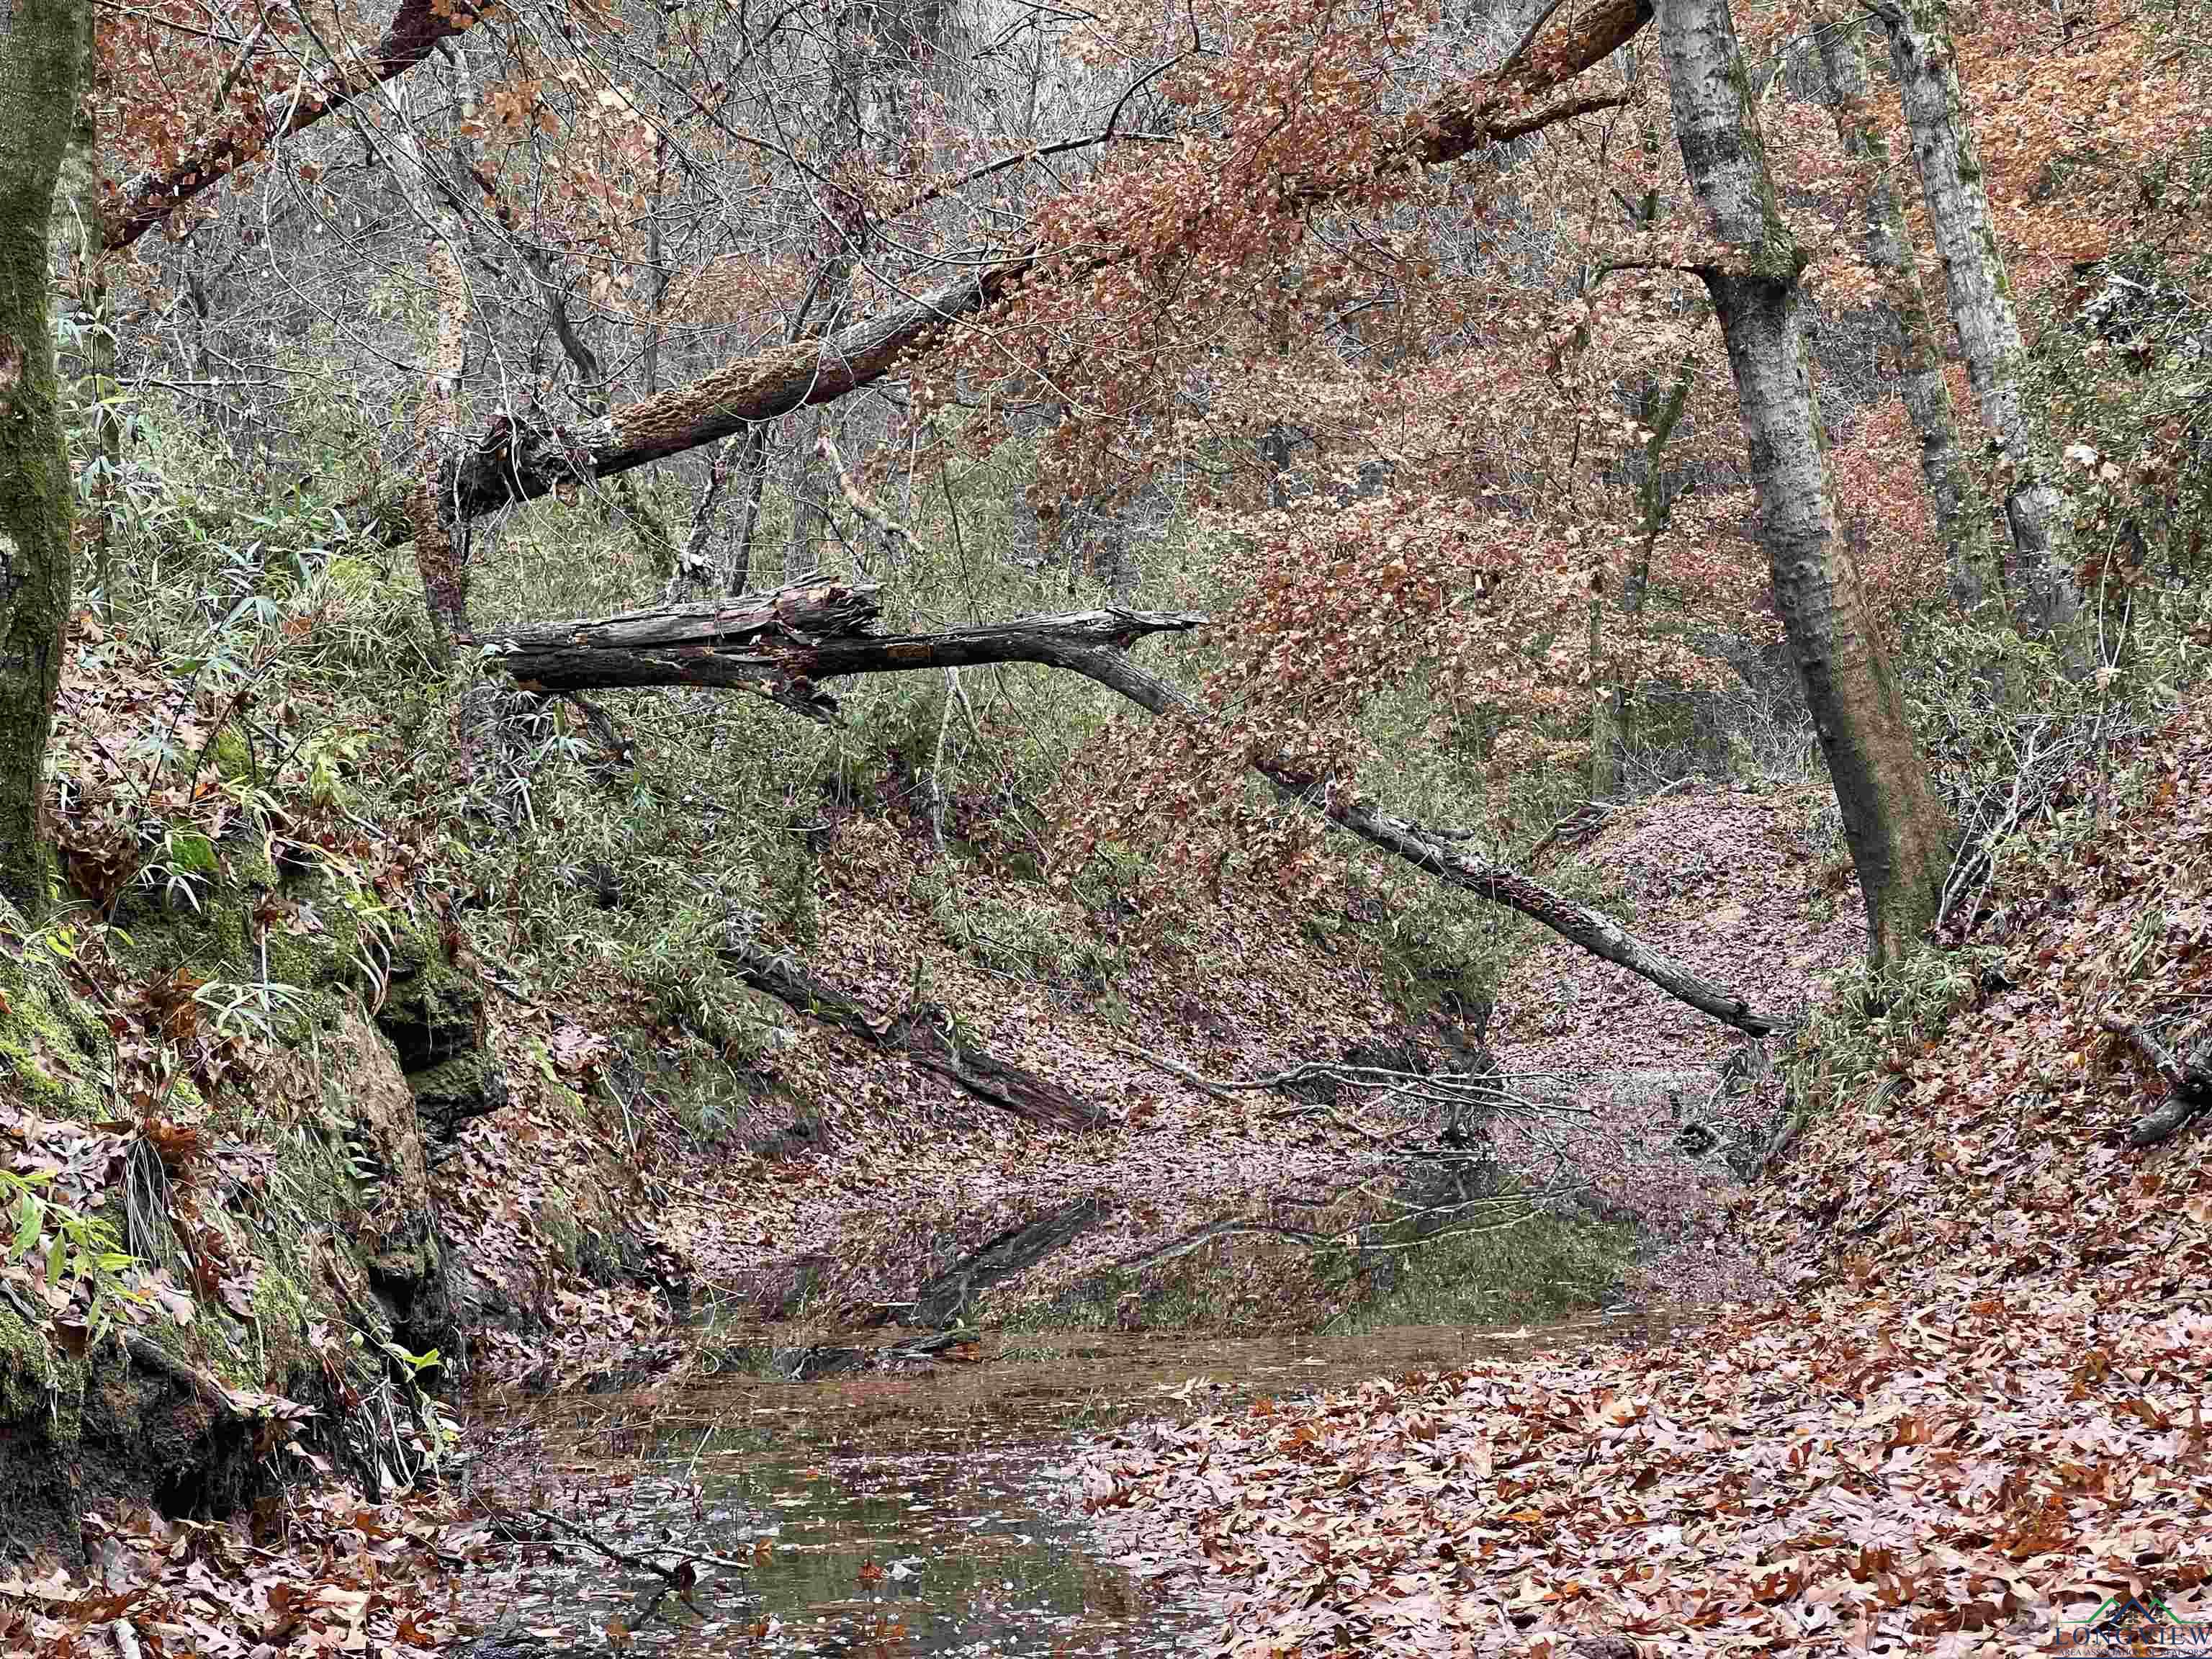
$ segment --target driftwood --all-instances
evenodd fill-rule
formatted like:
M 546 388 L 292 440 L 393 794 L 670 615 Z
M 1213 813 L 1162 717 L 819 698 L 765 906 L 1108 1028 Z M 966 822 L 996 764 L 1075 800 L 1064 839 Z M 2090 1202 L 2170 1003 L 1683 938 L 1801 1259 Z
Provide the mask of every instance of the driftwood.
M 568 622 L 481 642 L 486 663 L 542 691 L 574 691 L 609 686 L 699 685 L 746 688 L 815 720 L 832 717 L 837 703 L 819 683 L 838 676 L 1012 662 L 1038 663 L 1079 673 L 1158 715 L 1206 721 L 1209 716 L 1182 691 L 1135 665 L 1125 647 L 1149 634 L 1189 631 L 1207 621 L 1202 615 L 1106 610 L 1038 617 L 925 635 L 881 635 L 868 631 L 880 611 L 874 586 L 828 584 L 740 596 L 726 605 L 640 611 L 597 621 Z M 1755 1036 L 1772 1032 L 1779 1020 L 1678 963 L 1605 916 L 1517 872 L 1469 855 L 1448 835 L 1380 811 L 1339 781 L 1261 753 L 1248 762 L 1280 795 L 1448 884 L 1528 915 L 1591 954 L 1627 969 L 1704 1013 Z
M 949 1015 L 935 1004 L 922 1004 L 878 1024 L 859 1005 L 787 960 L 749 946 L 724 951 L 723 958 L 749 985 L 780 1000 L 796 1011 L 857 1037 L 885 1053 L 902 1054 L 975 1097 L 1041 1126 L 1079 1132 L 1097 1127 L 1105 1117 L 1098 1108 L 1032 1071 L 1000 1060 L 958 1035 Z
M 2125 1040 L 2168 1087 L 2166 1101 L 2136 1120 L 2127 1134 L 2128 1145 L 2140 1148 L 2158 1145 L 2172 1137 L 2197 1115 L 2212 1110 L 2212 1039 L 2208 1039 L 2187 1059 L 2177 1055 L 2140 1024 L 2132 1024 L 2109 1014 L 2100 1022 L 2104 1030 Z

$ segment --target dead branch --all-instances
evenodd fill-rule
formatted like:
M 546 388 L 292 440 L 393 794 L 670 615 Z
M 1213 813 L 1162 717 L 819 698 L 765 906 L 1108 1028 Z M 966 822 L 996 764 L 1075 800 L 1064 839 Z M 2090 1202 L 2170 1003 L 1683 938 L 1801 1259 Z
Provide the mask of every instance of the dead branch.
M 1238 1093 L 1286 1089 L 1318 1083 L 1364 1091 L 1403 1103 L 1424 1114 L 1434 1113 L 1452 1127 L 1506 1115 L 1528 1116 L 1587 1115 L 1587 1110 L 1528 1098 L 1511 1091 L 1512 1078 L 1500 1072 L 1411 1072 L 1338 1062 L 1304 1062 L 1273 1075 L 1251 1079 L 1210 1078 L 1170 1057 L 1132 1044 L 1109 1043 L 1115 1051 L 1181 1079 L 1217 1098 L 1232 1102 Z M 1404 1139 L 1403 1132 L 1380 1131 L 1328 1105 L 1310 1103 L 1270 1115 L 1274 1117 L 1319 1116 L 1377 1144 L 1393 1144 Z
M 266 153 L 277 142 L 316 123 L 428 58 L 440 43 L 473 27 L 481 14 L 465 0 L 402 0 L 381 40 L 364 56 L 329 66 L 283 96 L 264 100 L 258 112 L 205 137 L 180 159 L 160 173 L 144 173 L 125 185 L 106 215 L 104 241 L 108 252 L 121 251 L 240 167 Z
M 1158 715 L 1206 724 L 1211 717 L 1184 692 L 1138 666 L 1124 652 L 1148 634 L 1188 631 L 1207 623 L 1203 615 L 1105 610 L 1032 617 L 927 635 L 884 636 L 869 631 L 879 611 L 874 586 L 829 584 L 740 597 L 726 606 L 636 612 L 600 620 L 569 622 L 482 642 L 487 664 L 541 691 L 616 686 L 709 685 L 749 689 L 812 719 L 830 719 L 838 705 L 818 682 L 845 675 L 1019 661 L 1076 672 Z M 1340 781 L 1261 753 L 1248 763 L 1279 794 L 1451 886 L 1527 915 L 1589 953 L 1626 969 L 1707 1015 L 1756 1036 L 1770 1034 L 1780 1022 L 1664 955 L 1606 916 L 1519 873 L 1473 857 L 1416 823 L 1381 811 Z
M 2100 1022 L 2104 1030 L 2125 1040 L 2168 1087 L 2166 1101 L 2136 1120 L 2127 1134 L 2128 1145 L 2139 1148 L 2158 1145 L 2175 1135 L 2195 1117 L 2212 1109 L 2212 1040 L 2209 1040 L 2187 1059 L 2176 1055 L 2140 1024 L 2132 1024 L 2110 1013 Z
M 1120 250 L 1074 256 L 1032 243 L 975 265 L 955 281 L 819 339 L 801 339 L 725 365 L 700 380 L 569 428 L 502 416 L 448 468 L 437 497 L 456 522 L 670 458 L 801 408 L 830 404 L 884 377 L 944 330 L 1009 295 L 1030 274 L 1048 262 L 1057 280 L 1077 280 L 1121 263 Z M 1642 28 L 1651 15 L 1648 0 L 1604 0 L 1565 27 L 1545 30 L 1533 49 L 1504 71 L 1451 88 L 1409 116 L 1395 155 L 1409 167 L 1445 165 L 1496 143 L 1512 140 L 1620 102 L 1619 94 L 1579 95 L 1546 105 L 1537 101 L 1606 58 Z M 398 493 L 355 504 L 375 534 L 397 545 L 414 534 Z M 1317 180 L 1290 193 L 1285 207 L 1317 206 L 1367 180 Z M 407 0 L 402 15 L 411 15 L 417 0 Z M 235 164 L 228 149 L 219 165 Z
M 873 501 L 854 479 L 826 428 L 817 437 L 816 453 L 831 466 L 842 494 L 849 507 L 885 540 L 887 552 L 902 546 L 910 556 L 920 551 L 911 531 Z
M 999 1059 L 959 1034 L 949 1013 L 934 1004 L 921 1004 L 878 1024 L 859 1005 L 789 961 L 749 945 L 722 951 L 722 958 L 749 985 L 778 999 L 798 1012 L 852 1035 L 884 1053 L 902 1054 L 975 1097 L 1035 1124 L 1073 1132 L 1087 1131 L 1106 1121 L 1103 1110 L 1038 1074 Z

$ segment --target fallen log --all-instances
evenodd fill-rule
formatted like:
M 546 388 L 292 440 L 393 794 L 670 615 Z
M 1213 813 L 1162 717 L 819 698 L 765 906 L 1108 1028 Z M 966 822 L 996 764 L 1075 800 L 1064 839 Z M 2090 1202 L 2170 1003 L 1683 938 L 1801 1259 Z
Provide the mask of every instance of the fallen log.
M 780 1000 L 798 1012 L 851 1035 L 886 1054 L 903 1054 L 922 1068 L 943 1077 L 969 1094 L 1036 1125 L 1073 1132 L 1087 1131 L 1107 1121 L 1103 1110 L 1038 1074 L 997 1058 L 976 1044 L 962 1040 L 948 1012 L 935 1004 L 921 1004 L 878 1024 L 859 1005 L 789 961 L 750 946 L 725 949 L 721 957 L 747 984 Z
M 2196 1116 L 2212 1110 L 2212 1039 L 2209 1039 L 2189 1058 L 2179 1057 L 2141 1024 L 2131 1024 L 2113 1015 L 2106 1015 L 2100 1023 L 2104 1030 L 2126 1041 L 2168 1087 L 2166 1100 L 2138 1118 L 2126 1134 L 2129 1146 L 2140 1148 L 2158 1145 L 2175 1135 Z
M 796 341 L 728 362 L 698 380 L 568 427 L 502 416 L 453 459 L 435 493 L 441 508 L 455 524 L 570 486 L 613 477 L 729 437 L 769 418 L 836 401 L 884 377 L 942 330 L 1009 295 L 1035 270 L 1075 277 L 1120 263 L 1120 252 L 1054 250 L 1033 242 L 976 256 L 961 276 L 822 338 Z M 1543 100 L 1636 36 L 1652 15 L 1651 0 L 1605 0 L 1550 25 L 1550 15 L 1497 72 L 1453 86 L 1408 114 L 1384 165 L 1410 169 L 1445 164 L 1624 101 L 1618 92 Z M 147 201 L 162 202 L 155 220 L 219 175 L 177 168 L 164 186 L 137 189 L 121 223 L 142 231 Z M 396 547 L 413 538 L 403 491 L 397 489 L 353 503 L 374 534 Z M 1287 189 L 1284 208 L 1317 207 L 1372 183 L 1370 178 L 1322 175 Z M 416 0 L 406 0 L 374 70 L 386 79 L 403 52 L 428 52 L 404 25 L 417 12 Z
M 1190 631 L 1208 620 L 1198 614 L 1104 610 L 1036 617 L 924 635 L 879 635 L 868 631 L 880 611 L 874 586 L 828 584 L 740 596 L 725 605 L 640 611 L 600 620 L 564 623 L 479 642 L 486 665 L 538 690 L 568 692 L 615 686 L 696 685 L 745 688 L 814 720 L 835 716 L 836 700 L 819 683 L 839 676 L 1023 661 L 1078 672 L 1156 714 L 1206 722 L 1211 717 L 1184 692 L 1138 666 L 1123 653 L 1135 641 L 1155 633 Z M 1658 951 L 1607 917 L 1512 870 L 1469 856 L 1444 835 L 1374 807 L 1340 780 L 1304 770 L 1279 757 L 1257 753 L 1248 763 L 1279 794 L 1448 884 L 1529 916 L 1592 955 L 1626 969 L 1713 1018 L 1756 1036 L 1771 1033 L 1780 1021 Z

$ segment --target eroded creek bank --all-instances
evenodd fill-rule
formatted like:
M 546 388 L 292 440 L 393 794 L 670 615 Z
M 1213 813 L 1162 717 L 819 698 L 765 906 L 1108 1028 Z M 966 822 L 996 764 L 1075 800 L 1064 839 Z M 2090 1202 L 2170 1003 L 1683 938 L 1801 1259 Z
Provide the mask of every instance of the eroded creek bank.
M 1450 1369 L 1478 1358 L 1667 1339 L 1680 1315 L 1596 1316 L 1531 1330 L 1405 1327 L 1352 1335 L 1222 1340 L 1081 1331 L 991 1340 L 968 1361 L 811 1382 L 724 1376 L 635 1394 L 566 1396 L 484 1413 L 476 1426 L 547 1512 L 583 1528 L 621 1556 L 687 1552 L 745 1563 L 744 1576 L 707 1568 L 686 1607 L 644 1569 L 626 1566 L 553 1529 L 482 1588 L 486 1628 L 535 1631 L 555 1654 L 605 1652 L 611 1641 L 633 1653 L 1139 1656 L 1191 1651 L 1218 1630 L 1218 1608 L 1205 1591 L 1164 1589 L 1155 1576 L 1105 1548 L 1091 1528 L 1072 1466 L 1085 1435 L 1139 1419 L 1192 1415 L 1389 1374 Z

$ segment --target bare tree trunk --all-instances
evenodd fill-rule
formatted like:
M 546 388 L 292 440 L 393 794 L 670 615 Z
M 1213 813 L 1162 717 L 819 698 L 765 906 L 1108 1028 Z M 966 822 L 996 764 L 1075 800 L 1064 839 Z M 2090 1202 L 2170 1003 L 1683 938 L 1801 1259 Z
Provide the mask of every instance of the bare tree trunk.
M 1729 262 L 1701 270 L 1721 320 L 1739 397 L 1774 593 L 1833 782 L 1869 915 L 1869 955 L 1876 965 L 1899 957 L 1935 920 L 1949 860 L 1950 823 L 1934 793 L 1836 517 L 1803 332 L 1800 275 L 1806 259 L 1781 218 L 1726 0 L 1661 0 L 1658 20 L 1677 131 L 1691 183 Z
M 50 231 L 58 175 L 75 120 L 90 34 L 89 0 L 0 0 L 0 895 L 28 917 L 43 914 L 52 865 L 43 831 L 45 764 L 63 657 L 71 586 L 74 490 L 63 443 L 54 348 Z
M 435 308 L 433 357 L 415 421 L 416 467 L 406 495 L 406 512 L 439 659 L 448 660 L 454 643 L 469 636 L 466 613 L 468 520 L 453 511 L 444 482 L 455 472 L 460 453 L 459 396 L 465 369 L 468 340 L 469 294 L 462 262 L 467 246 L 465 226 L 453 199 L 453 188 L 410 124 L 420 113 L 420 100 L 402 100 L 393 138 L 401 187 L 429 238 L 425 267 Z
M 840 676 L 1029 661 L 1079 673 L 1158 715 L 1205 723 L 1211 718 L 1183 692 L 1135 665 L 1127 648 L 1148 634 L 1188 631 L 1207 621 L 1200 615 L 1109 610 L 1032 617 L 927 635 L 884 636 L 871 631 L 879 611 L 874 587 L 823 585 L 741 596 L 720 607 L 641 611 L 592 621 L 569 621 L 485 641 L 487 661 L 526 688 L 551 692 L 658 685 L 704 685 L 749 690 L 811 719 L 832 718 L 838 705 L 819 683 Z M 1607 917 L 1516 872 L 1469 856 L 1459 838 L 1378 811 L 1343 781 L 1304 770 L 1277 756 L 1256 754 L 1249 763 L 1280 795 L 1451 886 L 1528 915 L 1593 955 L 1625 968 L 1712 1018 L 1755 1036 L 1776 1030 L 1777 1019 L 1673 961 Z
M 2026 352 L 1965 104 L 1943 0 L 1882 0 L 1877 9 L 1887 30 L 1929 217 L 1946 273 L 1951 319 L 1958 331 L 1984 422 L 1996 441 L 2005 465 L 2003 504 L 2014 549 L 2008 584 L 2014 615 L 2023 632 L 2038 635 L 2069 629 L 2081 607 L 2073 560 L 2069 505 L 2059 489 L 2043 411 L 2023 382 Z
M 1839 142 L 1846 156 L 1858 162 L 1863 176 L 1865 258 L 1881 283 L 1882 300 L 1897 319 L 1899 393 L 1919 443 L 1923 477 L 1948 556 L 1952 596 L 1961 611 L 1971 613 L 1993 595 L 1999 573 L 1991 543 L 1988 505 L 1962 449 L 1939 338 L 1930 319 L 1909 228 L 1898 197 L 1887 143 L 1870 109 L 1863 19 L 1848 15 L 1826 22 L 1818 33 Z

